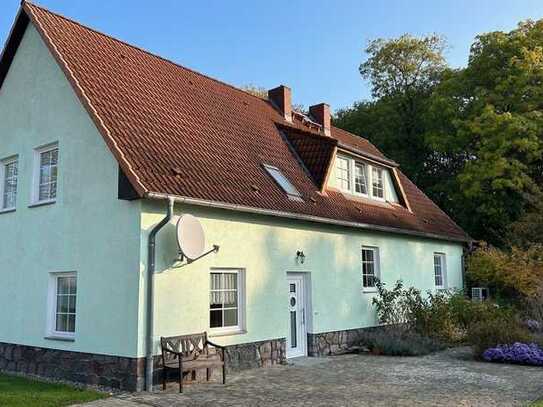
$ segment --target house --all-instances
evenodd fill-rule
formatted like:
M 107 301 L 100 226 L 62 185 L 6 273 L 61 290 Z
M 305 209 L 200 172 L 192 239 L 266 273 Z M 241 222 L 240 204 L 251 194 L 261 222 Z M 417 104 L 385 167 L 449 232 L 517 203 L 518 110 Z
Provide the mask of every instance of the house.
M 462 251 L 469 237 L 370 142 L 332 126 L 328 104 L 312 105 L 306 115 L 291 109 L 291 90 L 283 85 L 269 91 L 269 100 L 260 98 L 100 33 L 25 1 L 21 7 L 0 60 L 0 275 L 0 369 L 106 385 L 129 390 L 142 390 L 153 371 L 158 372 L 159 337 L 207 331 L 213 340 L 227 347 L 230 368 L 271 365 L 295 356 L 331 354 L 352 344 L 359 332 L 378 323 L 372 302 L 376 277 L 389 284 L 399 279 L 422 290 L 462 287 Z M 193 214 L 203 226 L 208 249 L 217 244 L 221 248 L 194 262 L 179 261 L 175 224 L 181 214 Z

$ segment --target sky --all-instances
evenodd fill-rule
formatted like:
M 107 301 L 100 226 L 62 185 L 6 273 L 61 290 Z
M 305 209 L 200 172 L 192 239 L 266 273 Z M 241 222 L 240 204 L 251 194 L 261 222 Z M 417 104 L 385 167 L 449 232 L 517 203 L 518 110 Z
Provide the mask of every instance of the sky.
M 371 98 L 370 84 L 361 78 L 357 68 L 365 57 L 363 50 L 369 39 L 397 37 L 405 32 L 418 36 L 434 33 L 444 35 L 448 41 L 447 60 L 452 67 L 466 66 L 470 46 L 477 34 L 493 31 L 511 31 L 521 20 L 543 18 L 543 0 L 338 0 L 334 1 L 314 0 L 244 0 L 204 0 L 194 1 L 184 0 L 33 0 L 37 4 L 180 64 L 236 86 L 252 85 L 269 89 L 282 84 L 292 87 L 293 102 L 307 106 L 323 102 L 329 103 L 333 110 L 350 106 L 356 101 Z M 20 4 L 20 0 L 0 0 L 0 42 L 4 44 Z

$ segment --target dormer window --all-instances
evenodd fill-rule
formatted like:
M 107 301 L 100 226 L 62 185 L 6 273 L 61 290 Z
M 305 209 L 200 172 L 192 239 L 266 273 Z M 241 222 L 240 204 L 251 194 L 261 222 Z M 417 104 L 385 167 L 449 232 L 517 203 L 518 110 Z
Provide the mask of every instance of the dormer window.
M 335 186 L 342 191 L 357 196 L 362 196 L 373 199 L 384 201 L 388 195 L 385 189 L 385 179 L 387 172 L 386 168 L 379 167 L 371 163 L 362 161 L 346 155 L 338 154 L 336 158 L 335 175 Z M 394 192 L 390 190 L 389 195 L 395 196 Z
M 366 195 L 368 194 L 367 181 L 367 165 L 359 162 L 355 162 L 355 192 L 361 194 Z
M 384 190 L 383 171 L 382 169 L 374 167 L 372 167 L 372 196 L 378 199 L 384 199 Z
M 346 191 L 350 190 L 350 180 L 351 176 L 350 171 L 350 162 L 348 158 L 344 157 L 338 156 L 336 162 L 336 173 L 337 183 L 339 188 Z
M 264 167 L 268 173 L 287 195 L 289 199 L 300 201 L 303 201 L 300 193 L 294 186 L 278 168 L 267 164 L 263 164 L 263 168 Z

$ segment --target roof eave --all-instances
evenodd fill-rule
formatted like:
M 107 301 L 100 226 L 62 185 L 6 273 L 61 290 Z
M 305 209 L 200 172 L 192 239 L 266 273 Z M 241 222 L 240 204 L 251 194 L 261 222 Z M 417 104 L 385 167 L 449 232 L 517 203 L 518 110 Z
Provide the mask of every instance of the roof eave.
M 441 240 L 466 244 L 470 243 L 471 239 L 467 236 L 463 238 L 459 237 L 436 234 L 431 233 L 399 228 L 363 223 L 344 221 L 336 219 L 315 216 L 253 207 L 228 203 L 217 201 L 205 200 L 188 197 L 157 192 L 149 192 L 145 194 L 144 198 L 155 200 L 163 200 L 172 199 L 176 202 L 191 205 L 219 209 L 224 209 L 238 212 L 292 219 L 311 222 L 376 231 L 381 232 L 415 236 L 430 239 Z

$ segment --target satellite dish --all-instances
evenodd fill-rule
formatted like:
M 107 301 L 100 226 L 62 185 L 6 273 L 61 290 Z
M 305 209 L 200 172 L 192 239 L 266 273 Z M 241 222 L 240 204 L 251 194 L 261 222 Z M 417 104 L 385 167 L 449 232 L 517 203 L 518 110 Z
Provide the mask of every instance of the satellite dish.
M 179 249 L 182 254 L 190 260 L 193 260 L 203 255 L 205 247 L 205 236 L 203 228 L 201 224 L 197 218 L 189 214 L 186 214 L 181 216 L 177 223 L 177 240 Z

